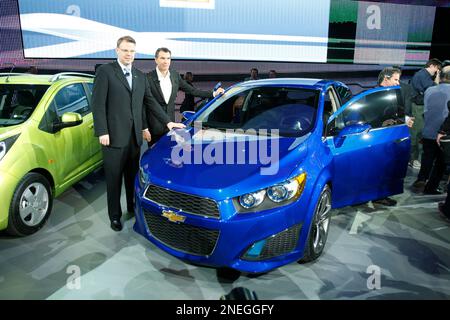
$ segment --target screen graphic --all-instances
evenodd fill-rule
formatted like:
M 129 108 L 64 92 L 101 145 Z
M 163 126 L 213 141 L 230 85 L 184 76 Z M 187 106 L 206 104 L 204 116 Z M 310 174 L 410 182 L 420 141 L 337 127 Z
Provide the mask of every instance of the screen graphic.
M 117 0 L 103 1 L 81 0 L 51 0 L 47 1 L 19 0 L 19 7 L 25 58 L 115 58 L 115 48 L 117 39 L 128 34 L 137 40 L 137 58 L 152 58 L 157 47 L 168 47 L 176 59 L 267 61 L 308 62 L 326 62 L 327 52 L 330 0 L 303 1 L 293 0 L 266 1 L 254 0 Z

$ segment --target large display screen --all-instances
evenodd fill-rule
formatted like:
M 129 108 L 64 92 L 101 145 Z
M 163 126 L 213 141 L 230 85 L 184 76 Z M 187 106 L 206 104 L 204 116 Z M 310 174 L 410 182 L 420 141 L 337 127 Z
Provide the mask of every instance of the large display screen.
M 428 6 L 345 0 L 318 0 L 312 1 L 294 0 L 126 0 L 97 1 L 93 0 L 51 0 L 45 1 L 19 0 L 20 18 L 25 58 L 89 58 L 104 59 L 115 58 L 116 39 L 129 34 L 137 40 L 137 58 L 153 58 L 157 47 L 169 47 L 175 59 L 297 62 L 319 62 L 375 64 L 422 65 L 429 59 L 436 7 Z
M 169 47 L 177 59 L 279 61 L 312 62 L 326 62 L 327 55 L 328 25 L 330 4 L 329 0 L 304 1 L 292 0 L 267 1 L 255 0 L 114 0 L 103 1 L 83 0 L 51 0 L 47 1 L 19 0 L 19 6 L 25 58 L 115 58 L 116 39 L 129 34 L 137 40 L 137 58 L 153 57 L 154 53 L 158 47 Z

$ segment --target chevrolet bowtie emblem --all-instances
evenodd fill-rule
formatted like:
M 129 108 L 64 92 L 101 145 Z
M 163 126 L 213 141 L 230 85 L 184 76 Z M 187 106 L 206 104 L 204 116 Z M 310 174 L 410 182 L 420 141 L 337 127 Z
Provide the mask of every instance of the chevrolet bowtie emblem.
M 179 215 L 176 213 L 170 210 L 163 210 L 162 212 L 162 216 L 166 218 L 170 221 L 173 222 L 184 222 L 186 218 L 185 216 Z

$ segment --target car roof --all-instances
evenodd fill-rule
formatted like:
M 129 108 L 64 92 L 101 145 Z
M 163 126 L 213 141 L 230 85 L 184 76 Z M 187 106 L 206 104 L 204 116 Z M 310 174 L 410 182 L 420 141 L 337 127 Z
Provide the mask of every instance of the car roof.
M 82 80 L 86 80 L 93 79 L 93 75 L 78 73 L 60 73 L 52 75 L 48 74 L 38 74 L 16 73 L 0 73 L 0 83 L 23 84 L 49 85 L 50 85 L 58 81 L 58 82 L 64 80 L 70 81 L 76 79 Z
M 307 87 L 315 89 L 322 89 L 327 86 L 331 84 L 335 84 L 344 85 L 344 84 L 337 81 L 322 79 L 300 78 L 277 78 L 273 79 L 268 79 L 256 80 L 248 81 L 240 83 L 241 86 L 250 86 L 248 87 L 261 86 L 274 85 L 276 86 L 281 85 L 296 86 Z

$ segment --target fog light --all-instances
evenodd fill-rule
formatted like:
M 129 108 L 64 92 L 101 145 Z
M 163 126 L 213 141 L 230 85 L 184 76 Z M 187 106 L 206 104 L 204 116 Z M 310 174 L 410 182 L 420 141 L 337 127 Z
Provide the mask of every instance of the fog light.
M 243 260 L 258 261 L 265 260 L 288 254 L 292 252 L 296 248 L 300 234 L 302 224 L 296 224 L 287 229 L 269 237 L 265 239 L 254 243 L 246 252 L 242 257 Z

